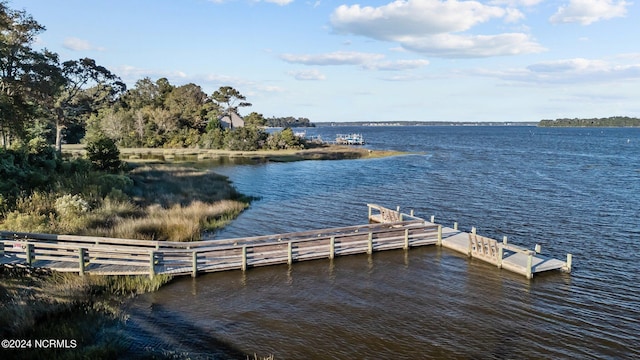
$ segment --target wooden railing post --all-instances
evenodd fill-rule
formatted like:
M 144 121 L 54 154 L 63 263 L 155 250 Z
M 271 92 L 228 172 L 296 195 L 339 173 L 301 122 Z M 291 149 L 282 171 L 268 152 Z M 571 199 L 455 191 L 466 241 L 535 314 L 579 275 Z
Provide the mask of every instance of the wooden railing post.
M 404 248 L 405 250 L 409 249 L 409 228 L 405 229 L 404 240 Z
M 330 259 L 334 259 L 335 255 L 335 237 L 332 236 L 330 239 L 330 243 L 329 256 Z
M 508 240 L 507 236 L 503 236 L 503 243 L 505 246 L 506 244 L 507 246 Z
M 242 247 L 242 263 L 241 267 L 242 271 L 246 271 L 247 267 L 247 249 L 246 245 Z
M 533 262 L 533 254 L 529 253 L 527 261 L 527 273 L 526 275 L 528 279 L 532 279 L 533 277 L 533 272 L 532 268 Z
M 149 266 L 149 276 L 152 280 L 155 275 L 155 251 L 150 251 Z
M 442 230 L 442 225 L 438 225 L 437 240 L 437 245 L 440 246 L 442 245 L 442 239 L 443 235 Z
M 503 247 L 502 246 L 498 246 L 498 251 L 497 266 L 498 268 L 502 268 L 503 251 L 504 251 Z
M 197 276 L 198 266 L 197 262 L 198 258 L 198 256 L 197 251 L 193 251 L 192 254 L 192 272 L 191 276 L 195 278 Z
M 411 209 L 410 212 L 410 216 L 414 217 L 414 209 Z
M 435 223 L 435 215 L 431 215 L 430 221 L 431 223 Z
M 287 249 L 288 256 L 288 260 L 287 262 L 290 266 L 293 262 L 293 245 L 291 241 L 289 241 L 288 244 L 288 251 Z
M 372 254 L 373 250 L 373 236 L 372 232 L 369 232 L 368 235 L 368 247 L 367 252 L 368 254 Z
M 80 248 L 78 249 L 79 255 L 79 274 L 80 276 L 84 276 L 85 274 L 85 261 L 86 251 L 88 251 L 84 248 Z
M 368 205 L 368 216 L 369 222 L 372 218 L 372 207 L 369 203 Z
M 32 265 L 33 261 L 33 244 L 27 243 L 25 249 L 26 261 L 28 265 Z
M 458 230 L 458 222 L 454 222 L 453 228 L 454 230 Z
M 567 259 L 566 263 L 567 271 L 568 272 L 570 273 L 572 268 L 572 254 L 570 253 L 567 254 Z
M 535 247 L 535 252 L 539 254 L 541 253 L 541 246 L 540 244 L 536 244 Z

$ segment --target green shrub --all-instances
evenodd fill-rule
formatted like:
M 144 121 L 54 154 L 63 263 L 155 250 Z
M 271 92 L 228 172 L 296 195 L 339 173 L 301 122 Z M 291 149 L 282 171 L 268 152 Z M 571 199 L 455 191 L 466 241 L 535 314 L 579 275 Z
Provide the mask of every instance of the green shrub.
M 86 147 L 87 155 L 96 170 L 115 172 L 120 170 L 122 165 L 120 159 L 119 160 L 120 153 L 114 140 L 104 136 L 95 139 L 89 142 Z

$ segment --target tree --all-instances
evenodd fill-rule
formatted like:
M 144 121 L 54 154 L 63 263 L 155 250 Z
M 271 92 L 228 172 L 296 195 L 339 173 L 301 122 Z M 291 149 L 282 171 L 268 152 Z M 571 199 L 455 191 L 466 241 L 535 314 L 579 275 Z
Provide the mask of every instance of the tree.
M 40 32 L 44 31 L 44 27 L 23 11 L 16 11 L 8 8 L 5 1 L 0 1 L 0 140 L 5 148 L 12 137 L 22 137 L 27 123 L 33 117 L 35 110 L 35 104 L 46 100 L 62 81 L 57 54 L 45 50 L 40 52 L 33 50 L 31 46 Z
M 115 172 L 121 168 L 121 162 L 119 158 L 120 153 L 116 145 L 114 140 L 105 136 L 101 136 L 94 139 L 88 143 L 86 149 L 88 157 L 94 167 L 99 170 Z
M 96 106 L 113 103 L 115 97 L 126 89 L 125 85 L 119 78 L 104 67 L 96 64 L 95 60 L 88 58 L 67 61 L 62 64 L 62 73 L 65 79 L 64 85 L 59 88 L 54 105 L 56 136 L 56 148 L 61 152 L 62 136 L 62 130 L 68 126 L 71 121 L 77 120 L 83 115 L 87 115 L 96 110 Z
M 262 114 L 256 112 L 252 112 L 244 118 L 245 126 L 262 127 L 266 126 L 267 121 Z
M 246 98 L 245 96 L 241 95 L 239 91 L 229 86 L 223 86 L 214 92 L 211 97 L 213 101 L 214 101 L 224 109 L 222 114 L 229 117 L 231 126 L 230 126 L 233 130 L 233 122 L 231 114 L 233 113 L 237 113 L 239 107 L 246 107 L 251 106 L 251 103 L 245 102 Z
M 201 131 L 205 130 L 208 111 L 214 111 L 214 105 L 200 87 L 192 83 L 174 88 L 171 92 L 167 94 L 164 105 L 169 112 L 178 119 L 181 125 Z

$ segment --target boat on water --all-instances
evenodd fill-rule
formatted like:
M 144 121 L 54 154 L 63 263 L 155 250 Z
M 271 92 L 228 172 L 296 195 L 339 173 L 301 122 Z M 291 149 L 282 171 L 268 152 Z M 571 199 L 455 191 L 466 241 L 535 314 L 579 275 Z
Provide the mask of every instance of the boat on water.
M 337 144 L 348 145 L 364 145 L 365 143 L 364 139 L 362 135 L 362 134 L 353 133 L 351 134 L 337 134 L 336 137 L 336 142 Z

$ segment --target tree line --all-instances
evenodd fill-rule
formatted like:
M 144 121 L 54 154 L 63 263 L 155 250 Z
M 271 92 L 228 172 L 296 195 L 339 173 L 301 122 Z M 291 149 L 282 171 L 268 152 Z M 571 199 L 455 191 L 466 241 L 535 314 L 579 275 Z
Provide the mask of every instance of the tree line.
M 303 147 L 303 143 L 288 129 L 280 133 L 268 134 L 262 129 L 268 122 L 261 113 L 253 112 L 245 117 L 243 127 L 233 123 L 240 108 L 252 106 L 239 91 L 229 86 L 224 86 L 210 94 L 205 93 L 200 86 L 192 83 L 180 86 L 173 85 L 165 78 L 154 80 L 146 78 L 137 81 L 132 89 L 128 89 L 117 75 L 89 58 L 61 61 L 59 55 L 46 49 L 36 50 L 34 46 L 36 37 L 46 29 L 24 11 L 10 9 L 5 1 L 0 1 L 0 144 L 3 149 L 23 146 L 53 144 L 59 152 L 64 142 L 71 143 L 107 138 L 119 146 L 130 147 L 191 147 L 239 150 L 274 149 Z M 301 118 L 278 123 L 289 127 L 295 124 L 309 124 L 308 119 Z M 220 120 L 225 118 L 231 121 L 225 124 Z
M 577 118 L 570 119 L 568 118 L 564 118 L 553 120 L 541 120 L 538 124 L 539 127 L 640 127 L 640 118 L 635 118 L 623 116 L 614 116 L 616 117 L 600 118 L 589 118 L 591 119 Z
M 287 117 L 275 117 L 267 118 L 267 126 L 272 127 L 292 128 L 295 127 L 316 127 L 308 118 L 300 117 L 296 118 L 292 116 Z

